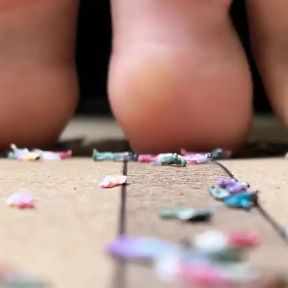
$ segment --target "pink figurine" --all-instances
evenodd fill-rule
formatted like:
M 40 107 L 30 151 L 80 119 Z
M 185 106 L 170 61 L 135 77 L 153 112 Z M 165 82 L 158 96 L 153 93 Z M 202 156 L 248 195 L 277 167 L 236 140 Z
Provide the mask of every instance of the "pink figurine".
M 138 162 L 143 163 L 152 163 L 156 162 L 157 158 L 157 156 L 148 154 L 142 154 L 144 155 L 139 155 L 138 158 Z
M 107 175 L 99 182 L 100 187 L 105 188 L 111 188 L 122 185 L 126 183 L 127 183 L 127 176 L 122 176 L 118 175 L 118 176 Z
M 193 152 L 189 152 L 185 149 L 183 147 L 180 151 L 180 153 L 183 157 L 184 156 L 191 154 Z
M 209 159 L 209 155 L 206 153 L 199 153 L 189 152 L 184 149 L 181 149 L 181 155 L 184 156 L 184 157 L 188 164 L 202 164 L 207 163 Z
M 48 160 L 61 160 L 69 158 L 71 158 L 72 154 L 72 150 L 54 152 L 52 151 L 47 151 L 38 149 L 30 150 L 26 148 L 22 149 L 17 148 L 16 144 L 11 144 L 10 146 L 11 150 L 8 154 L 8 158 L 10 159 L 26 161 Z
M 72 150 L 66 150 L 68 151 L 55 152 L 62 160 L 67 159 L 72 157 Z
M 8 198 L 6 202 L 8 206 L 13 207 L 20 208 L 18 209 L 34 208 L 34 201 L 33 197 L 23 192 L 19 192 L 12 195 Z
M 71 150 L 58 152 L 40 150 L 36 150 L 34 151 L 39 151 L 40 156 L 40 160 L 62 160 L 66 159 L 71 158 L 72 154 L 72 152 Z
M 228 242 L 230 247 L 239 248 L 252 248 L 260 244 L 260 238 L 258 234 L 253 232 L 233 232 L 227 234 L 228 238 Z
M 230 287 L 230 284 L 227 278 L 222 275 L 221 271 L 211 265 L 207 264 L 199 265 L 195 265 L 188 263 L 183 263 L 180 268 L 179 271 L 179 276 L 178 276 L 180 280 L 192 287 L 195 287 L 192 285 L 198 285 L 202 287 L 213 288 L 217 287 L 218 288 Z

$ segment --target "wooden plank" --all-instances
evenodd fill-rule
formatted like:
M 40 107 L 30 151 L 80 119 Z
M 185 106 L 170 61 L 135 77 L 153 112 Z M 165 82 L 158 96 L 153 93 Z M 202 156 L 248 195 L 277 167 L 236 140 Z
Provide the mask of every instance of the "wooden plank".
M 251 231 L 257 231 L 262 239 L 262 245 L 251 254 L 251 258 L 254 263 L 266 269 L 277 271 L 287 270 L 288 265 L 288 253 L 286 244 L 283 240 L 262 217 L 259 212 L 255 209 L 249 212 L 225 208 L 221 203 L 217 202 L 209 196 L 207 189 L 208 185 L 212 184 L 218 177 L 226 175 L 220 167 L 215 164 L 196 165 L 185 168 L 162 167 L 133 163 L 129 163 L 129 180 L 127 206 L 127 231 L 128 235 L 139 236 L 150 236 L 173 241 L 179 241 L 185 237 L 193 236 L 196 233 L 213 228 L 220 229 L 224 231 L 246 230 Z M 202 208 L 210 207 L 216 204 L 219 208 L 212 222 L 208 224 L 183 224 L 176 221 L 165 221 L 158 218 L 157 210 L 161 207 L 169 207 L 177 204 Z M 159 282 L 151 270 L 134 264 L 129 264 L 127 268 L 127 284 L 125 288 L 167 287 L 167 285 Z
M 284 227 L 288 227 L 288 212 L 287 208 L 288 198 L 288 160 L 283 158 L 272 158 L 268 159 L 258 159 L 228 160 L 222 161 L 223 164 L 233 171 L 234 174 L 240 179 L 249 183 L 257 190 L 261 191 L 260 198 L 262 206 Z
M 114 239 L 117 230 L 119 206 L 119 188 L 107 191 L 99 188 L 98 183 L 99 179 L 107 174 L 113 173 L 117 174 L 121 173 L 122 163 L 95 163 L 87 159 L 76 159 L 58 162 L 32 163 L 5 160 L 1 160 L 0 167 L 1 190 L 0 195 L 0 262 L 8 261 L 22 270 L 48 279 L 54 288 L 77 288 L 81 287 L 90 288 L 105 288 L 110 286 L 114 271 L 114 264 L 103 254 L 103 248 L 107 241 Z M 6 198 L 19 189 L 25 189 L 36 198 L 37 209 L 29 211 L 20 211 L 6 207 Z

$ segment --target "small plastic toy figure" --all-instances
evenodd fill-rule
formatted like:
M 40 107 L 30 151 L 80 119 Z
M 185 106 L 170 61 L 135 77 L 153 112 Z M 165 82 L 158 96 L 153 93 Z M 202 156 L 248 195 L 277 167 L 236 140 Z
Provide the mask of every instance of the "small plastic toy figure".
M 210 160 L 209 155 L 209 153 L 199 153 L 189 152 L 184 149 L 181 149 L 181 155 L 184 157 L 188 164 L 202 164 L 206 163 Z
M 228 197 L 230 194 L 228 190 L 220 187 L 219 186 L 215 186 L 213 185 L 208 188 L 209 193 L 217 200 L 221 200 L 220 201 Z
M 189 222 L 190 221 L 209 221 L 213 214 L 211 210 L 209 209 L 198 209 L 186 207 L 177 206 L 173 208 L 161 208 L 159 211 L 159 216 L 164 219 L 176 219 Z
M 143 163 L 155 163 L 157 159 L 157 156 L 156 155 L 146 154 L 142 154 L 138 156 L 138 162 Z
M 249 210 L 257 204 L 257 193 L 247 192 L 241 192 L 234 195 L 230 195 L 230 196 L 224 199 L 224 201 L 223 201 L 226 206 L 234 208 L 240 208 Z
M 12 195 L 8 198 L 6 202 L 8 206 L 17 208 L 21 209 L 34 208 L 34 201 L 33 197 L 29 195 L 24 192 L 20 192 Z
M 120 161 L 118 162 L 125 161 L 135 161 L 135 155 L 131 152 L 100 152 L 94 148 L 92 157 L 94 161 Z
M 163 153 L 165 154 L 160 154 L 157 156 L 155 164 L 164 166 L 166 165 L 171 166 L 186 167 L 187 163 L 187 162 L 184 157 L 176 153 Z
M 107 175 L 100 181 L 99 186 L 103 188 L 111 188 L 122 185 L 126 183 L 127 183 L 127 176 L 119 175 L 115 176 L 109 175 Z
M 72 151 L 70 150 L 65 151 L 61 152 L 46 151 L 38 149 L 35 149 L 31 151 L 27 148 L 19 149 L 15 144 L 11 144 L 10 146 L 11 150 L 8 154 L 8 158 L 14 160 L 30 161 L 45 160 L 61 160 L 69 158 L 73 157 L 72 156 Z

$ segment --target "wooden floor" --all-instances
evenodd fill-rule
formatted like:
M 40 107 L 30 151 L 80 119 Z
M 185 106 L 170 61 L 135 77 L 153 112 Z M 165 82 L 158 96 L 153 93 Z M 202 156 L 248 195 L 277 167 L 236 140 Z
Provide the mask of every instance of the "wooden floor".
M 158 281 L 150 269 L 132 264 L 121 268 L 105 255 L 104 248 L 107 242 L 123 232 L 128 235 L 145 236 L 153 236 L 168 240 L 177 241 L 209 228 L 217 228 L 225 230 L 255 230 L 262 236 L 262 245 L 251 254 L 252 261 L 265 269 L 288 272 L 288 246 L 273 227 L 256 208 L 249 213 L 242 211 L 227 209 L 210 197 L 206 189 L 217 177 L 225 175 L 225 171 L 214 163 L 191 166 L 184 168 L 158 167 L 144 164 L 128 163 L 128 184 L 125 198 L 120 188 L 105 190 L 99 188 L 98 181 L 107 174 L 122 174 L 123 163 L 96 163 L 88 158 L 77 158 L 60 162 L 30 163 L 4 160 L 0 160 L 0 177 L 1 181 L 0 204 L 0 262 L 8 262 L 22 270 L 46 279 L 56 288 L 145 288 L 168 287 Z M 249 182 L 254 190 L 260 190 L 260 201 L 265 210 L 282 226 L 288 226 L 288 198 L 287 194 L 288 170 L 288 160 L 278 158 L 274 159 L 226 160 L 221 162 L 232 171 L 238 179 Z M 164 221 L 158 218 L 157 211 L 159 207 L 168 207 L 176 204 L 183 204 L 196 207 L 209 207 L 217 205 L 215 217 L 209 225 L 186 225 L 173 221 Z M 5 203 L 6 198 L 20 189 L 25 189 L 36 198 L 36 210 L 22 211 L 8 208 Z M 78 128 L 68 136 L 79 136 L 81 132 Z M 117 132 L 120 138 L 122 133 L 111 124 Z M 100 131 L 104 138 L 107 132 Z

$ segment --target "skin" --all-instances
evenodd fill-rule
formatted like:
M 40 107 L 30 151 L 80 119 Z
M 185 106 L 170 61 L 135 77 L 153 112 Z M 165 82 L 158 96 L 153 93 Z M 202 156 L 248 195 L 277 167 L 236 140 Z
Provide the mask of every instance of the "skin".
M 176 151 L 183 147 L 192 150 L 205 150 L 220 147 L 235 149 L 243 143 L 249 130 L 251 121 L 251 82 L 249 69 L 241 46 L 230 21 L 229 12 L 230 1 L 170 0 L 124 0 L 120 1 L 114 0 L 112 4 L 114 36 L 113 51 L 110 68 L 109 92 L 112 108 L 117 119 L 122 126 L 136 152 L 151 152 Z
M 73 114 L 78 100 L 78 91 L 74 61 L 75 34 L 78 9 L 78 3 L 73 0 L 5 0 L 0 0 L 0 113 L 0 148 L 6 149 L 11 142 L 16 143 L 20 146 L 46 147 L 56 142 L 61 132 Z
M 264 1 L 258 0 L 246 0 L 250 27 L 250 37 L 254 51 L 254 55 L 263 80 L 264 80 L 265 87 L 271 103 L 276 115 L 280 118 L 286 127 L 288 127 L 288 44 L 288 19 L 287 15 L 288 7 L 288 2 L 283 0 Z
M 229 14 L 230 0 L 111 0 L 113 24 L 113 52 L 111 56 L 108 87 L 111 106 L 116 118 L 126 134 L 136 152 L 155 152 L 176 151 L 183 147 L 189 150 L 207 150 L 219 147 L 235 150 L 245 141 L 251 125 L 252 106 L 251 102 L 252 88 L 250 73 L 244 53 L 230 20 Z M 35 146 L 43 148 L 55 143 L 64 127 L 72 116 L 78 101 L 78 87 L 75 69 L 75 40 L 78 5 L 78 0 L 0 0 L 0 148 L 7 148 L 12 141 L 21 146 Z M 260 0 L 247 0 L 252 42 L 256 59 L 275 112 L 287 126 L 288 121 L 287 100 L 287 45 L 286 37 L 288 26 L 286 14 L 288 4 L 283 0 L 266 1 Z

